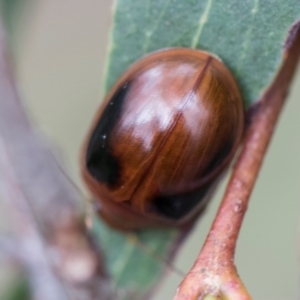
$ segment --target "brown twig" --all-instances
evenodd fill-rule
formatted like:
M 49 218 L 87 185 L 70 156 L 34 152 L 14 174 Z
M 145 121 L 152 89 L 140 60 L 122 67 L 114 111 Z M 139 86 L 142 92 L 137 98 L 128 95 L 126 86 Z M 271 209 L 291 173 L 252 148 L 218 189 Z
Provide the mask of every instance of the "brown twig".
M 22 251 L 23 263 L 26 267 L 33 290 L 34 299 L 52 300 L 69 299 L 83 300 L 100 299 L 110 300 L 115 299 L 99 251 L 95 246 L 84 225 L 79 205 L 81 196 L 61 170 L 51 152 L 42 142 L 31 126 L 27 119 L 19 99 L 7 60 L 3 27 L 0 19 L 0 189 L 1 197 L 6 203 L 7 212 L 12 227 L 18 242 L 18 250 Z
M 247 130 L 243 148 L 236 164 L 220 207 L 204 245 L 193 267 L 180 285 L 174 300 L 200 300 L 209 295 L 215 297 L 214 299 L 249 300 L 251 298 L 239 278 L 233 261 L 236 244 L 238 236 L 247 207 L 249 199 L 261 166 L 279 115 L 287 95 L 289 86 L 294 74 L 300 53 L 300 20 L 290 30 L 284 49 L 283 62 L 274 80 L 261 97 L 253 114 L 251 122 Z

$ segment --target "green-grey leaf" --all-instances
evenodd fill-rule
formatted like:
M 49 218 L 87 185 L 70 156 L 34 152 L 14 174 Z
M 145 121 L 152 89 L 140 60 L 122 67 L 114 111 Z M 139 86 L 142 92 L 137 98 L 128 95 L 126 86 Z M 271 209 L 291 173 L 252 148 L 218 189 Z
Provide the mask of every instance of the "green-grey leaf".
M 101 247 L 104 253 L 104 257 L 115 287 L 118 291 L 120 300 L 132 300 L 145 299 L 145 296 L 149 291 L 157 282 L 161 276 L 162 270 L 166 269 L 166 262 L 171 259 L 167 255 L 172 255 L 174 245 L 180 238 L 180 233 L 175 230 L 144 230 L 138 233 L 131 233 L 125 234 L 111 229 L 99 220 L 94 220 L 94 231 L 101 244 Z
M 266 0 L 262 1 L 256 0 L 228 0 L 224 1 L 216 0 L 146 0 L 142 1 L 128 0 L 118 0 L 116 7 L 106 82 L 107 90 L 130 64 L 148 52 L 167 47 L 194 47 L 212 52 L 219 56 L 232 71 L 236 77 L 240 85 L 246 104 L 250 104 L 257 99 L 263 89 L 269 84 L 277 70 L 281 60 L 282 44 L 292 23 L 300 17 L 300 3 L 296 0 Z
M 111 37 L 109 58 L 105 83 L 106 91 L 126 69 L 135 60 L 152 51 L 167 47 L 190 47 L 202 49 L 212 52 L 219 56 L 232 71 L 238 80 L 247 107 L 254 102 L 271 81 L 279 67 L 282 59 L 282 46 L 289 28 L 300 17 L 300 4 L 298 0 L 251 0 L 228 0 L 224 1 L 218 0 L 145 0 L 141 1 L 131 0 L 118 0 L 115 7 L 114 20 Z M 147 293 L 160 278 L 165 263 L 157 257 L 169 259 L 174 245 L 180 237 L 180 232 L 173 230 L 147 230 L 134 234 L 139 243 L 133 241 L 132 236 L 116 232 L 102 223 L 97 221 L 94 229 L 105 252 L 108 267 L 115 285 L 119 291 L 121 300 L 145 299 Z

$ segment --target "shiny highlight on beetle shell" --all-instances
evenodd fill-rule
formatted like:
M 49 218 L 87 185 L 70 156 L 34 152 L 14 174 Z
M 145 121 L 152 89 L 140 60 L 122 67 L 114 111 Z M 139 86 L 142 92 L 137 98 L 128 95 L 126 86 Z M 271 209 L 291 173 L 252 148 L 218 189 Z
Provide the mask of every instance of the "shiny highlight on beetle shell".
M 88 186 L 101 205 L 100 214 L 110 225 L 122 229 L 133 229 L 154 226 L 180 226 L 192 221 L 200 212 L 206 202 L 209 191 L 231 160 L 242 136 L 244 119 L 243 104 L 237 84 L 229 71 L 219 60 L 209 53 L 198 50 L 178 48 L 155 52 L 143 58 L 130 67 L 114 86 L 107 96 L 94 121 L 83 151 L 83 176 Z

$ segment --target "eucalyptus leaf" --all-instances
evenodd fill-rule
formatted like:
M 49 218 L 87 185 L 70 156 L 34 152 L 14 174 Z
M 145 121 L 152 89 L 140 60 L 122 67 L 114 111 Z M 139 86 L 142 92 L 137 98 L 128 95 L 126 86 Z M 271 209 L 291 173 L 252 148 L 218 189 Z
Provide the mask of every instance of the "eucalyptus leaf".
M 113 281 L 114 286 L 118 291 L 119 299 L 125 300 L 145 299 L 145 296 L 157 282 L 161 276 L 164 269 L 168 268 L 166 265 L 169 260 L 166 255 L 174 253 L 173 248 L 180 238 L 181 234 L 176 230 L 144 230 L 137 233 L 124 233 L 116 231 L 110 228 L 101 221 L 95 218 L 93 228 L 104 253 L 106 263 Z
M 218 0 L 149 0 L 145 1 L 125 0 L 118 0 L 116 6 L 109 55 L 109 61 L 106 80 L 107 91 L 129 65 L 142 56 L 152 51 L 168 47 L 189 47 L 201 49 L 212 52 L 221 58 L 226 65 L 230 68 L 238 81 L 246 104 L 250 105 L 258 98 L 262 91 L 270 82 L 278 69 L 282 56 L 282 46 L 290 26 L 300 17 L 300 3 L 296 0 L 268 0 L 262 1 L 256 0 L 252 1 L 246 0 L 241 1 L 233 0 L 222 1 Z
M 282 47 L 290 27 L 300 16 L 300 5 L 298 0 L 267 0 L 263 1 L 255 0 L 229 0 L 225 1 L 215 0 L 146 0 L 142 1 L 130 0 L 118 0 L 115 5 L 105 83 L 106 91 L 110 88 L 120 75 L 135 61 L 150 52 L 167 47 L 190 47 L 209 51 L 219 56 L 231 70 L 239 83 L 246 107 L 255 102 L 274 77 L 282 60 Z M 174 248 L 181 236 L 182 232 L 175 230 L 146 230 L 133 234 L 125 234 L 112 230 L 100 221 L 96 221 L 94 229 L 104 250 L 109 271 L 116 287 L 119 291 L 120 299 L 145 299 L 145 295 L 151 290 L 160 279 L 166 264 L 162 261 L 171 259 Z

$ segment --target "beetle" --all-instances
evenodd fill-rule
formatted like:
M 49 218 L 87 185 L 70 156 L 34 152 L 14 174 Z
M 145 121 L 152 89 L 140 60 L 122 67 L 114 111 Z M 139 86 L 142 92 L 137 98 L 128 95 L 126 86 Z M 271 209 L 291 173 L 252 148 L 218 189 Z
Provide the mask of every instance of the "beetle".
M 82 156 L 82 175 L 92 193 L 100 204 L 99 214 L 109 225 L 122 230 L 138 229 L 147 227 L 182 226 L 194 220 L 204 207 L 209 197 L 210 192 L 224 170 L 230 163 L 242 137 L 244 121 L 244 111 L 242 98 L 237 83 L 228 68 L 213 54 L 199 50 L 184 48 L 170 48 L 151 53 L 136 62 L 124 73 L 111 89 L 97 113 L 83 147 Z

